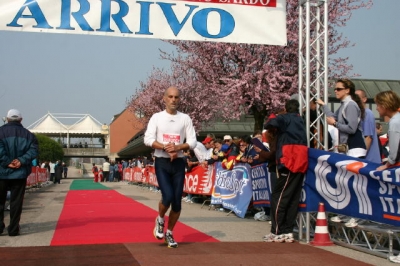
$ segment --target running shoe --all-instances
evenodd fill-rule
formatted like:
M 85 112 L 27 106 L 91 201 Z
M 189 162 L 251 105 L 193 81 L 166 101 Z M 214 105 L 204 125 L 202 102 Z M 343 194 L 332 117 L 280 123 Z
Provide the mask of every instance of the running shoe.
M 338 216 L 334 216 L 333 218 L 332 216 L 330 220 L 333 222 L 337 222 L 338 223 L 342 222 L 341 218 Z
M 276 236 L 275 234 L 271 233 L 268 234 L 264 236 L 263 237 L 263 241 L 266 242 L 274 242 L 274 240 Z
M 168 248 L 177 248 L 178 246 L 178 245 L 175 241 L 172 234 L 170 233 L 166 233 L 165 236 L 165 242 L 168 246 Z
M 272 242 L 284 243 L 286 240 L 286 234 L 282 234 L 280 235 L 276 235 Z
M 390 261 L 396 263 L 400 263 L 400 255 L 396 255 L 398 256 L 390 256 L 389 259 Z
M 351 228 L 358 226 L 358 223 L 356 219 L 355 218 L 351 218 L 346 224 L 345 222 L 345 226 Z
M 287 243 L 291 243 L 295 242 L 293 235 L 293 233 L 287 233 L 289 234 L 285 234 L 285 242 Z
M 157 217 L 155 221 L 155 227 L 153 231 L 153 233 L 156 239 L 160 240 L 164 238 L 164 222 L 159 222 L 158 217 Z

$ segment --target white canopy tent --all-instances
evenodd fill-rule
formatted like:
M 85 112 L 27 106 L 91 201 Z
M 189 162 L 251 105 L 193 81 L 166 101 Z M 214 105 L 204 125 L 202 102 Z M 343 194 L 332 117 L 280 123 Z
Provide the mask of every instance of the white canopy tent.
M 90 138 L 93 145 L 93 138 L 101 138 L 108 134 L 108 126 L 102 124 L 96 119 L 89 114 L 79 114 L 57 113 L 50 113 L 50 112 L 32 124 L 27 128 L 33 133 L 42 134 L 54 138 L 58 138 L 63 139 L 65 136 L 67 139 L 66 147 L 70 147 L 70 138 Z M 60 121 L 65 121 L 64 123 Z

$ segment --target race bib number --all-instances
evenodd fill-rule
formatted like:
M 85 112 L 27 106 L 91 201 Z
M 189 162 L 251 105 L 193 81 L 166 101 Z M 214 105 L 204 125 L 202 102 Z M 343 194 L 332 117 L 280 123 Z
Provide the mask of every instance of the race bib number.
M 163 134 L 163 143 L 171 143 L 180 144 L 180 135 L 176 134 Z

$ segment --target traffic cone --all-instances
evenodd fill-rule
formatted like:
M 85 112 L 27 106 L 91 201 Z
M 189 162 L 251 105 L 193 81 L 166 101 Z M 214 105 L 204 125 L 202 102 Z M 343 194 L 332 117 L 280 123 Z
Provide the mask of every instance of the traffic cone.
M 314 240 L 310 242 L 311 245 L 318 246 L 329 246 L 333 245 L 333 243 L 330 239 L 329 233 L 328 230 L 328 223 L 326 217 L 325 209 L 323 203 L 319 203 L 317 218 L 315 231 L 314 234 Z

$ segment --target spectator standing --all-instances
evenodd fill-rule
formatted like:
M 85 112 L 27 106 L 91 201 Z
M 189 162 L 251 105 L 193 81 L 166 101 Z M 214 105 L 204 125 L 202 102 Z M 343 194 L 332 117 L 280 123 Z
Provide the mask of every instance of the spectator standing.
M 113 174 L 114 178 L 114 182 L 119 182 L 119 175 L 118 166 L 118 162 L 115 162 L 114 165 L 114 169 Z
M 361 121 L 362 131 L 365 140 L 367 153 L 365 159 L 372 162 L 381 164 L 382 160 L 380 155 L 379 144 L 379 140 L 377 135 L 376 130 L 375 118 L 373 113 L 370 109 L 366 107 L 366 103 L 367 99 L 365 91 L 358 89 L 355 93 L 359 96 L 364 107 L 365 111 L 365 115 L 363 120 Z
M 7 229 L 9 236 L 16 236 L 20 234 L 20 228 L 19 224 L 21 216 L 26 185 L 27 178 L 31 172 L 32 166 L 32 160 L 36 158 L 38 154 L 38 142 L 34 134 L 23 127 L 21 123 L 22 119 L 21 113 L 17 109 L 12 109 L 8 111 L 6 119 L 8 123 L 0 127 L 0 234 L 2 234 L 5 228 L 4 219 L 4 214 L 5 204 L 8 188 L 10 191 L 10 223 Z
M 96 165 L 94 164 L 96 163 L 91 164 L 93 165 L 92 170 L 93 175 L 94 173 L 94 182 L 96 182 L 97 184 L 98 180 L 98 169 Z
M 54 163 L 50 161 L 49 163 L 50 171 L 50 180 L 51 182 L 55 182 L 55 163 Z
M 66 164 L 65 163 L 61 164 L 63 165 L 63 171 L 64 177 L 66 180 L 68 172 L 68 168 Z
M 117 165 L 118 177 L 118 182 L 123 180 L 123 166 L 121 161 L 119 161 Z
M 394 167 L 400 166 L 400 115 L 399 111 L 400 105 L 400 98 L 395 92 L 391 91 L 384 91 L 379 93 L 375 96 L 374 100 L 377 106 L 376 108 L 380 116 L 387 116 L 391 119 L 389 121 L 388 134 L 388 140 L 389 152 L 386 163 L 378 167 L 377 170 L 380 171 Z M 400 255 L 395 256 L 390 256 L 389 260 L 396 263 L 400 263 Z
M 43 167 L 47 169 L 47 172 L 49 175 L 50 171 L 50 162 L 46 161 L 45 163 L 45 167 Z
M 110 166 L 109 178 L 109 182 L 113 182 L 114 181 L 115 173 L 114 163 L 115 162 L 111 161 Z
M 308 156 L 307 137 L 304 122 L 299 112 L 299 102 L 296 100 L 288 100 L 285 105 L 286 114 L 279 114 L 276 118 L 268 120 L 266 126 L 267 130 L 272 129 L 276 130 L 277 139 L 276 146 L 277 172 L 277 180 L 271 196 L 271 233 L 265 237 L 265 242 L 294 242 L 293 234 L 293 230 L 298 210 L 298 205 L 300 198 L 304 176 L 308 166 Z
M 350 79 L 338 79 L 334 90 L 337 98 L 341 101 L 340 107 L 333 113 L 325 103 L 320 98 L 316 101 L 322 107 L 326 117 L 327 124 L 332 125 L 338 129 L 339 135 L 339 145 L 347 148 L 339 151 L 353 157 L 360 158 L 365 158 L 366 154 L 366 146 L 362 132 L 361 121 L 364 117 L 365 112 L 364 107 L 359 96 L 355 92 L 355 85 Z
M 389 153 L 387 162 L 383 165 L 376 169 L 380 171 L 390 168 L 395 167 L 400 165 L 400 115 L 399 111 L 400 105 L 400 98 L 395 92 L 391 91 L 384 91 L 377 94 L 374 99 L 377 106 L 378 113 L 382 116 L 387 116 L 391 119 L 389 121 L 388 134 L 387 132 L 388 138 Z M 400 256 L 399 261 L 400 263 Z
M 61 182 L 60 180 L 62 179 L 63 167 L 60 162 L 61 161 L 56 161 L 55 168 L 54 166 L 55 172 L 54 184 L 60 184 Z
M 103 164 L 103 178 L 102 182 L 107 181 L 105 182 L 109 181 L 110 169 L 110 164 L 108 158 L 107 158 Z
M 154 114 L 150 119 L 145 133 L 144 144 L 155 149 L 154 155 L 155 157 L 155 171 L 162 197 L 158 205 L 158 216 L 155 221 L 154 236 L 158 239 L 163 239 L 165 235 L 165 241 L 170 248 L 175 248 L 179 246 L 173 237 L 173 230 L 181 212 L 181 204 L 185 175 L 185 163 L 183 159 L 183 150 L 194 149 L 197 143 L 196 136 L 192 121 L 188 115 L 180 112 L 177 110 L 180 100 L 180 93 L 178 89 L 174 87 L 170 87 L 165 92 L 163 98 L 166 108 L 165 110 Z M 164 235 L 164 216 L 170 207 L 167 232 Z
M 123 170 L 128 167 L 128 162 L 126 160 L 122 160 L 122 166 Z

